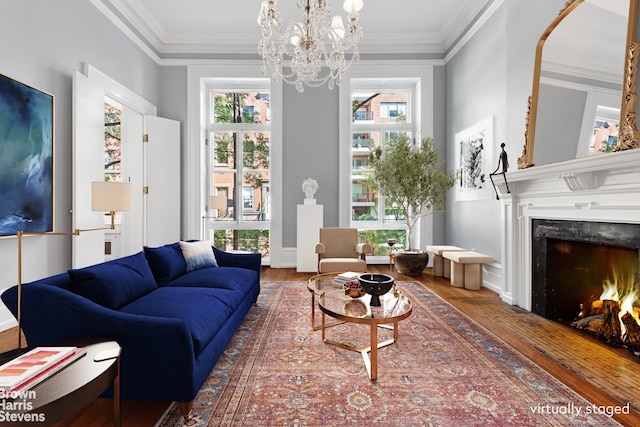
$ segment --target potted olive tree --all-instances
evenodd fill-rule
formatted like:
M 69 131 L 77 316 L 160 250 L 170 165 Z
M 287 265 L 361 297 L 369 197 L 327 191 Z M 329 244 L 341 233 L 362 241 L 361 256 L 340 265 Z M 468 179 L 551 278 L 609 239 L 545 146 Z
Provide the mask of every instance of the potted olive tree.
M 440 210 L 444 208 L 444 195 L 456 183 L 456 174 L 445 172 L 432 138 L 424 138 L 416 148 L 408 134 L 401 133 L 387 142 L 384 154 L 380 147 L 373 149 L 369 156 L 369 167 L 373 170 L 366 184 L 385 197 L 385 205 L 397 208 L 404 214 L 407 228 L 407 245 L 405 250 L 393 252 L 396 258 L 396 267 L 401 274 L 420 275 L 428 263 L 428 253 L 414 248 L 412 239 L 415 226 L 421 218 L 432 213 L 434 209 Z

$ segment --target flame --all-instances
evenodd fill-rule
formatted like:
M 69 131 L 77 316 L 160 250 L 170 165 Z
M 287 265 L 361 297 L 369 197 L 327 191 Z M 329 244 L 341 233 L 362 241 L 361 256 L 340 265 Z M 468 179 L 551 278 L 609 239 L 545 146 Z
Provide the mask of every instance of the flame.
M 615 266 L 612 268 L 613 280 L 607 279 L 603 281 L 603 291 L 599 300 L 614 300 L 619 302 L 621 309 L 619 315 L 620 319 L 628 312 L 633 316 L 636 322 L 640 324 L 640 314 L 638 309 L 634 309 L 634 304 L 640 301 L 637 280 L 632 269 L 624 270 L 620 270 Z M 620 322 L 623 336 L 627 329 L 621 319 Z

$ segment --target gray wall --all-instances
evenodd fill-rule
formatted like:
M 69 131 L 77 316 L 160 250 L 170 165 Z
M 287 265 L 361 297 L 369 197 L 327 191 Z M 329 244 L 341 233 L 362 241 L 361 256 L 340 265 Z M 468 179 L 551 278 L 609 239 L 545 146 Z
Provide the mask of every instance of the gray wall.
M 447 105 L 446 94 L 446 70 L 444 66 L 434 66 L 434 115 L 433 119 L 434 127 L 434 134 L 425 136 L 432 136 L 440 153 L 440 159 L 446 160 L 447 143 L 446 142 L 446 109 Z M 432 215 L 432 230 L 426 234 L 425 239 L 421 241 L 432 242 L 438 244 L 445 241 L 445 220 L 446 210 L 442 212 L 434 212 Z M 449 171 L 455 170 L 453 166 L 449 165 L 445 170 Z M 427 239 L 430 233 L 432 236 L 431 240 Z
M 335 89 L 331 91 L 325 87 L 307 88 L 300 94 L 292 85 L 284 84 L 283 133 L 283 247 L 296 247 L 296 239 L 297 205 L 303 203 L 302 180 L 311 177 L 318 182 L 319 188 L 316 194 L 317 203 L 323 205 L 325 226 L 338 226 L 338 171 L 339 151 L 338 100 L 339 91 Z
M 494 150 L 505 139 L 507 62 L 506 9 L 504 4 L 474 36 L 446 65 L 446 83 L 447 107 L 446 112 L 447 134 L 447 159 L 448 169 L 459 169 L 459 165 L 455 165 L 456 155 L 455 134 L 481 121 L 489 116 L 494 116 Z M 499 205 L 494 198 L 475 201 L 456 201 L 455 188 L 449 191 L 447 201 L 445 242 L 433 242 L 451 244 L 479 251 L 498 258 L 500 253 L 499 224 Z M 492 157 L 488 165 L 488 169 L 494 170 Z
M 539 107 L 536 119 L 536 130 L 535 137 L 536 141 L 533 161 L 535 165 L 542 165 L 571 159 L 575 159 L 579 141 L 587 95 L 586 91 L 577 90 L 544 84 L 541 84 L 539 90 L 539 105 L 544 105 L 544 109 Z
M 553 0 L 542 2 L 533 2 L 525 0 L 512 0 L 502 3 L 499 9 L 446 64 L 446 114 L 447 163 L 450 168 L 455 167 L 455 134 L 491 115 L 494 119 L 494 153 L 488 168 L 491 173 L 497 165 L 500 143 L 504 142 L 509 156 L 510 170 L 517 169 L 517 158 L 521 155 L 524 139 L 527 99 L 531 92 L 533 67 L 536 43 L 542 33 L 555 17 L 564 4 L 564 0 Z M 444 243 L 475 249 L 492 256 L 500 263 L 501 254 L 501 231 L 500 204 L 495 198 L 475 201 L 456 201 L 453 189 L 447 201 L 445 237 Z
M 0 72 L 11 77 L 55 95 L 54 149 L 55 209 L 55 230 L 60 231 L 71 231 L 71 217 L 69 213 L 71 206 L 72 95 L 72 78 L 74 71 L 82 71 L 85 63 L 91 64 L 154 104 L 158 102 L 158 77 L 159 67 L 88 1 L 66 0 L 3 0 L 3 10 L 0 16 Z M 27 281 L 64 271 L 70 267 L 71 237 L 25 237 L 23 252 L 25 256 L 23 272 L 23 279 Z M 0 239 L 0 290 L 17 282 L 17 250 L 15 237 Z M 6 319 L 3 307 L 0 322 Z

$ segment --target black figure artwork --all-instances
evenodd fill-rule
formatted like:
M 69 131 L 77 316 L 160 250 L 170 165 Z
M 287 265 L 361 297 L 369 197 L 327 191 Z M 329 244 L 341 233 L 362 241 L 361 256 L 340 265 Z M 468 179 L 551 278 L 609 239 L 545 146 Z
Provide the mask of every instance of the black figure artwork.
M 500 200 L 493 177 L 496 175 L 502 175 L 506 186 L 507 193 L 511 193 L 510 192 L 507 180 L 506 175 L 505 175 L 507 171 L 509 166 L 508 157 L 506 152 L 504 148 L 506 143 L 501 143 L 501 151 L 498 162 L 498 166 L 494 172 L 490 174 L 490 178 L 496 195 L 496 199 Z

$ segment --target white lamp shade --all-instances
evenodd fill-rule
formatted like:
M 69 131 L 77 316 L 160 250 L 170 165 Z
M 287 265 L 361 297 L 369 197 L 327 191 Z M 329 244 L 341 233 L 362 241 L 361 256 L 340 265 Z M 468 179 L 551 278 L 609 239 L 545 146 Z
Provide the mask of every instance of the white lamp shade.
M 92 193 L 91 198 L 91 207 L 92 211 L 112 212 L 121 211 L 128 211 L 132 210 L 133 200 L 133 192 L 131 183 L 116 182 L 91 182 Z
M 333 16 L 332 20 L 331 27 L 338 38 L 343 38 L 345 34 L 345 29 L 343 21 L 341 16 L 335 15 L 337 16 Z
M 227 197 L 224 195 L 214 195 L 210 197 L 210 209 L 216 209 L 220 210 L 228 208 L 227 207 Z
M 363 7 L 363 0 L 346 0 L 343 4 L 343 8 L 346 12 L 351 13 L 359 12 Z

